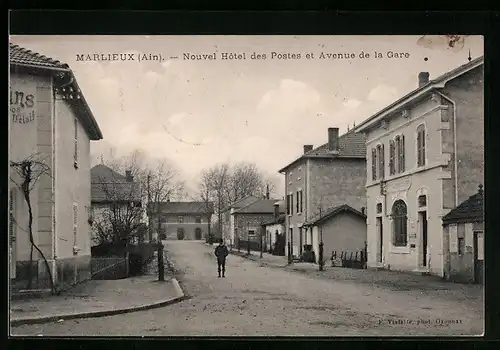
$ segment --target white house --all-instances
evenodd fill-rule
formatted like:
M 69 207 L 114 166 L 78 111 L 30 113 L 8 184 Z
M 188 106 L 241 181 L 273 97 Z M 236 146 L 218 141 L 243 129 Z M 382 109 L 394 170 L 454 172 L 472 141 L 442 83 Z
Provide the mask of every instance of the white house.
M 47 168 L 37 180 L 30 194 L 33 217 L 33 240 L 48 261 L 53 280 L 58 285 L 71 284 L 90 277 L 90 230 L 88 222 L 88 212 L 90 208 L 90 141 L 102 140 L 102 133 L 78 85 L 74 75 L 68 65 L 10 43 L 9 49 L 10 71 L 9 154 L 10 168 L 9 198 L 10 234 L 10 253 L 11 281 L 14 288 L 25 288 L 30 262 L 31 245 L 27 231 L 29 218 L 27 204 L 20 186 L 22 178 L 16 170 L 19 164 L 27 160 L 35 161 L 35 168 Z M 41 289 L 48 287 L 49 275 L 41 255 L 34 249 L 34 279 L 40 283 L 31 287 Z

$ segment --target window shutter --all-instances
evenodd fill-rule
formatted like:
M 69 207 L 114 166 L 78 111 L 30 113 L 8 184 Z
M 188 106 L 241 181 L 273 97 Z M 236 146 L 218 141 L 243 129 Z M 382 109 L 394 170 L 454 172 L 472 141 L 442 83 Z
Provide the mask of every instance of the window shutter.
M 393 140 L 390 140 L 389 144 L 390 148 L 389 163 L 389 167 L 390 175 L 394 175 L 395 173 L 395 144 Z
M 401 135 L 400 142 L 400 157 L 399 164 L 399 172 L 404 172 L 405 170 L 405 148 L 404 135 Z
M 385 176 L 385 157 L 384 144 L 382 144 L 380 150 L 380 177 L 383 179 Z
M 290 214 L 293 215 L 293 203 L 294 205 L 293 200 L 293 195 L 294 194 L 290 195 Z
M 78 205 L 77 203 L 73 203 L 73 236 L 74 246 L 78 245 L 77 244 L 77 235 L 78 217 Z
M 376 180 L 377 178 L 377 172 L 376 163 L 377 165 L 376 149 L 374 148 L 372 148 L 372 168 L 372 180 Z
M 296 194 L 296 211 L 297 213 L 300 212 L 299 209 L 299 191 L 297 191 Z
M 16 234 L 15 229 L 16 228 L 15 223 L 15 191 L 11 189 L 10 191 L 9 208 L 9 227 L 10 243 L 11 247 L 14 241 L 15 242 L 16 238 Z

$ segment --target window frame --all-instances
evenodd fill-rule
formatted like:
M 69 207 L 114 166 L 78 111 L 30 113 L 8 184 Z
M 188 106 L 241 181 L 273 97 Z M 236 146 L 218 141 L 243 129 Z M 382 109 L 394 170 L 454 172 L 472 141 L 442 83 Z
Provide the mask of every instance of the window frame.
M 391 209 L 392 229 L 392 245 L 395 247 L 408 247 L 408 207 L 405 201 L 401 199 L 397 199 L 393 204 Z M 397 210 L 399 205 L 402 208 L 404 208 L 404 214 L 402 209 L 399 213 Z
M 181 223 L 180 224 L 184 223 L 184 216 L 182 215 L 178 215 L 177 223 Z
M 202 223 L 202 219 L 201 216 L 196 216 L 195 219 L 195 223 Z
M 376 148 L 372 148 L 371 150 L 372 164 L 372 181 L 376 181 L 377 179 L 377 152 Z
M 416 131 L 417 137 L 417 167 L 422 167 L 426 165 L 426 128 L 425 124 L 420 124 L 419 126 L 418 124 Z

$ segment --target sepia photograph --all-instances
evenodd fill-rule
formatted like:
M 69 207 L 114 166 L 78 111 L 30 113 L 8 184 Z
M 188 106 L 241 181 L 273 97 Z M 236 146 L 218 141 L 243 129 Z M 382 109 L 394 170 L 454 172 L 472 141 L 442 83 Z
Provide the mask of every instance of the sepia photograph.
M 484 37 L 475 35 L 9 35 L 9 277 L 10 335 L 15 337 L 200 336 L 352 336 L 482 336 L 484 332 Z

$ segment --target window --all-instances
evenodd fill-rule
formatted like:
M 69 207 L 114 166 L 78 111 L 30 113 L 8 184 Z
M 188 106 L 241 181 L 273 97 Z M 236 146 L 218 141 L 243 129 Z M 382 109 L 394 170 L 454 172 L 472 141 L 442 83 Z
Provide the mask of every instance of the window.
M 379 173 L 378 174 L 378 178 L 383 179 L 385 174 L 383 173 L 385 173 L 384 150 L 384 146 L 383 144 L 377 146 L 377 153 L 378 169 Z
M 165 216 L 161 216 L 160 218 L 160 222 L 163 223 L 167 223 L 167 218 Z
M 382 204 L 380 203 L 379 202 L 376 206 L 376 213 L 378 214 L 382 213 Z
M 458 237 L 458 255 L 462 255 L 464 254 L 465 246 L 465 242 L 464 237 Z
M 372 180 L 377 180 L 377 156 L 376 149 L 374 148 L 372 148 L 371 156 L 372 158 Z
M 10 245 L 12 246 L 16 239 L 16 232 L 15 227 L 16 229 L 15 222 L 15 191 L 11 189 L 10 191 L 9 208 L 9 225 Z
M 299 212 L 301 212 L 302 214 L 303 210 L 303 190 L 300 190 L 299 193 L 300 194 L 299 197 L 300 203 L 299 208 Z
M 78 167 L 78 121 L 76 117 L 74 119 L 74 166 L 76 170 Z
M 302 213 L 303 207 L 303 192 L 302 190 L 298 190 L 296 194 L 296 212 L 298 213 Z
M 392 140 L 390 140 L 389 145 L 389 175 L 393 175 L 396 173 L 395 160 L 396 162 L 395 155 L 396 151 L 395 146 L 395 142 Z
M 77 236 L 78 218 L 78 205 L 77 203 L 73 203 L 73 245 L 76 246 L 77 246 Z
M 393 246 L 407 246 L 407 207 L 404 201 L 398 199 L 394 204 L 392 208 L 393 230 Z
M 197 216 L 195 219 L 195 223 L 201 223 L 201 216 Z
M 286 209 L 287 215 L 290 215 L 290 195 L 287 195 L 286 198 Z
M 425 141 L 425 136 L 426 138 L 425 131 L 425 126 L 422 124 L 418 126 L 417 131 L 417 166 L 420 167 L 425 165 L 425 146 L 426 148 Z
M 183 223 L 184 221 L 184 220 L 183 216 L 178 216 L 178 223 Z
M 299 197 L 300 195 L 298 190 L 296 193 L 296 213 L 299 213 L 300 212 L 299 209 L 300 198 Z
M 255 230 L 248 230 L 248 236 L 255 236 Z
M 402 136 L 397 136 L 395 140 L 396 145 L 397 157 L 398 166 L 397 169 L 398 173 L 401 173 L 405 171 L 405 150 L 404 139 L 404 135 L 400 135 Z
M 420 195 L 418 198 L 418 206 L 421 207 L 425 207 L 427 206 L 427 202 L 426 197 L 425 195 Z

